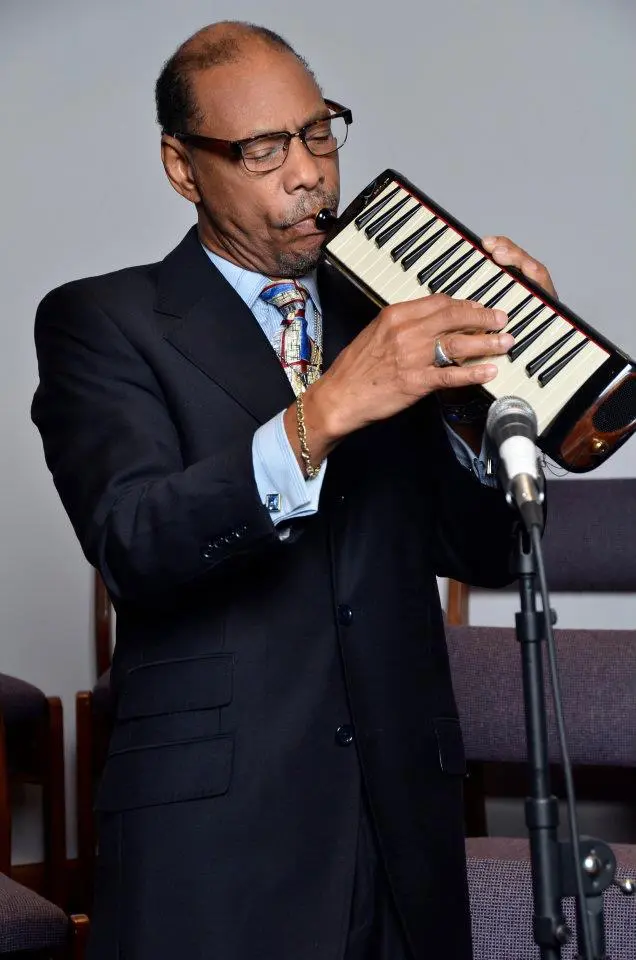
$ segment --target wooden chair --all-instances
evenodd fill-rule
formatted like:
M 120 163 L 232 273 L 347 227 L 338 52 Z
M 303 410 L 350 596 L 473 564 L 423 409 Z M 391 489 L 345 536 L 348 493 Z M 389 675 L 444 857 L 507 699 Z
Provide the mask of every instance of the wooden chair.
M 486 798 L 526 796 L 525 732 L 520 674 L 520 655 L 514 629 L 469 625 L 469 587 L 450 580 L 447 605 L 449 655 L 466 742 L 469 772 L 465 787 L 467 837 L 482 837 L 487 834 Z M 566 722 L 579 749 L 572 748 L 577 799 L 596 801 L 632 800 L 636 793 L 636 616 L 634 630 L 555 630 L 561 652 Z M 547 527 L 543 545 L 548 584 L 553 592 L 636 593 L 636 479 L 557 480 L 550 486 Z M 564 795 L 559 756 L 552 730 L 553 788 L 558 795 Z
M 0 872 L 11 876 L 11 845 L 12 831 L 11 788 L 20 783 L 36 784 L 42 788 L 42 812 L 44 843 L 45 876 L 44 889 L 50 900 L 64 909 L 67 901 L 67 871 L 63 715 L 61 700 L 57 697 L 48 697 L 34 685 L 0 673 Z
M 94 571 L 93 605 L 94 648 L 97 682 L 91 691 L 79 691 L 76 696 L 76 790 L 79 882 L 80 901 L 77 906 L 88 910 L 91 905 L 96 854 L 96 827 L 93 807 L 95 786 L 104 766 L 112 724 L 110 708 L 110 669 L 112 654 L 112 608 L 104 583 L 99 573 Z
M 68 915 L 57 906 L 0 872 L 0 957 L 40 960 L 84 960 L 89 926 L 88 918 L 84 915 Z

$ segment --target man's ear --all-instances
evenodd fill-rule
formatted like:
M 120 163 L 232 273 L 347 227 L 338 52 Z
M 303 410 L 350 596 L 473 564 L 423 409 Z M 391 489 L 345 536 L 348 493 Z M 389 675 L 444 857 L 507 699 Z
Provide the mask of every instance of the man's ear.
M 163 134 L 161 140 L 161 157 L 165 172 L 173 188 L 186 199 L 195 204 L 199 203 L 201 198 L 196 179 L 195 172 L 188 153 L 183 143 L 168 134 Z

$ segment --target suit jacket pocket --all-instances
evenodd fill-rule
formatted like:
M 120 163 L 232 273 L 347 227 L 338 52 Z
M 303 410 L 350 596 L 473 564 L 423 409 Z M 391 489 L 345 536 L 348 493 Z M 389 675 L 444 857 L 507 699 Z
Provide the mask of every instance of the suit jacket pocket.
M 96 809 L 102 812 L 113 812 L 222 795 L 227 792 L 231 777 L 234 741 L 232 736 L 223 735 L 200 739 L 131 748 L 113 753 L 108 758 L 97 796 Z
M 144 663 L 130 670 L 123 680 L 117 703 L 116 720 L 125 720 L 220 707 L 230 704 L 233 694 L 233 681 L 234 661 L 231 652 L 200 657 L 180 658 Z
M 443 771 L 451 775 L 465 776 L 467 771 L 463 739 L 460 723 L 457 718 L 435 718 L 434 725 L 437 742 L 440 766 Z

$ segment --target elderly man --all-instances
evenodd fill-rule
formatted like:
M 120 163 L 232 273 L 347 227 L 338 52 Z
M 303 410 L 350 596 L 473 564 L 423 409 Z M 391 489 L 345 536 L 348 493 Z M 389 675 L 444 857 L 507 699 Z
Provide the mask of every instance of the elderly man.
M 349 282 L 319 260 L 324 237 L 313 223 L 317 210 L 339 204 L 338 156 L 349 112 L 325 100 L 307 65 L 277 34 L 251 25 L 221 22 L 198 32 L 169 59 L 156 85 L 163 163 L 171 185 L 196 208 L 198 223 L 162 262 L 70 283 L 46 296 L 35 323 L 41 377 L 32 409 L 56 485 L 88 560 L 100 569 L 117 611 L 117 639 L 112 675 L 117 717 L 99 794 L 100 840 L 91 959 L 162 960 L 396 960 L 471 956 L 462 828 L 463 748 L 448 668 L 436 574 L 493 586 L 505 583 L 513 514 L 479 459 L 483 419 L 450 428 L 442 415 L 444 398 L 496 376 L 494 364 L 435 366 L 435 342 L 453 359 L 502 355 L 512 343 L 502 313 L 436 296 L 377 310 Z M 496 257 L 550 286 L 546 270 L 504 238 L 491 239 Z

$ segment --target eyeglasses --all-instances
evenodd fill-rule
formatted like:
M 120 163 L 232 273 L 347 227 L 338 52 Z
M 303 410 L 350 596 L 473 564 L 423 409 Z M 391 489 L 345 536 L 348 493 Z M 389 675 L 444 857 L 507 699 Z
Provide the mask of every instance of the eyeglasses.
M 198 146 L 224 149 L 242 161 L 247 171 L 255 173 L 268 173 L 282 166 L 287 158 L 290 143 L 293 138 L 298 137 L 310 153 L 315 156 L 328 156 L 338 151 L 346 142 L 349 126 L 352 122 L 352 111 L 333 101 L 324 100 L 330 112 L 328 116 L 310 122 L 296 132 L 282 131 L 265 134 L 255 137 L 232 141 L 195 134 L 175 132 L 170 135 L 182 142 Z

